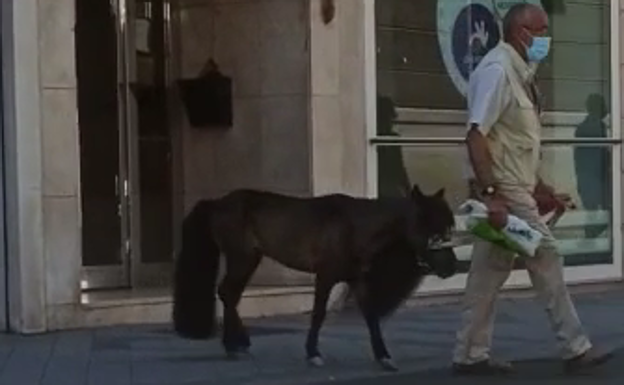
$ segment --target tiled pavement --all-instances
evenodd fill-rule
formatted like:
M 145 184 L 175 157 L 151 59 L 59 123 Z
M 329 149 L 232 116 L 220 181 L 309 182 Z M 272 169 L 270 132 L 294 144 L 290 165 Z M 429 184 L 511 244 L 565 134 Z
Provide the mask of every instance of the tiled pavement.
M 402 370 L 396 374 L 382 374 L 371 361 L 367 335 L 362 319 L 355 313 L 332 314 L 322 332 L 321 347 L 328 363 L 324 369 L 310 369 L 303 360 L 303 346 L 307 324 L 307 316 L 285 317 L 248 321 L 253 342 L 252 357 L 239 361 L 225 361 L 218 341 L 203 342 L 182 340 L 172 334 L 169 325 L 119 327 L 65 332 L 34 336 L 0 335 L 0 385 L 93 385 L 124 385 L 293 384 L 398 384 L 455 383 L 459 384 L 488 383 L 487 379 L 454 379 L 449 376 L 448 367 L 454 335 L 459 319 L 457 304 L 402 310 L 387 321 L 384 327 L 387 343 Z M 504 380 L 505 384 L 531 383 L 566 384 L 585 384 L 588 377 L 565 378 L 561 375 L 553 339 L 544 313 L 533 299 L 501 300 L 496 328 L 495 351 L 503 357 L 519 361 L 521 372 L 515 378 Z M 575 297 L 580 315 L 594 340 L 613 349 L 624 348 L 624 291 L 604 294 L 587 294 Z M 624 357 L 619 357 L 590 378 L 592 384 L 621 384 L 624 377 Z

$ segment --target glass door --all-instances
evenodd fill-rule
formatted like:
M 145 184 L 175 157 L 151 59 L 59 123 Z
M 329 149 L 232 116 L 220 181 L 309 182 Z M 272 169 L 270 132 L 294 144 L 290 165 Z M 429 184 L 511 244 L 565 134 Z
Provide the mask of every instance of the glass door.
M 130 283 L 129 268 L 130 237 L 127 200 L 129 189 L 127 174 L 126 140 L 124 118 L 125 90 L 123 45 L 122 41 L 124 21 L 119 2 L 115 0 L 75 0 L 76 24 L 75 32 L 77 87 L 81 173 L 82 227 L 82 257 L 83 271 L 81 285 L 83 289 L 127 287 Z
M 168 0 L 127 0 L 128 31 L 126 48 L 129 88 L 131 95 L 128 99 L 128 123 L 129 130 L 131 203 L 132 219 L 132 276 L 133 286 L 166 286 L 169 282 L 174 252 L 173 211 L 172 136 L 170 120 L 169 86 L 170 6 Z
M 76 0 L 76 42 L 81 163 L 83 234 L 83 289 L 158 286 L 166 286 L 170 278 L 174 250 L 172 148 L 169 108 L 169 2 L 164 0 Z

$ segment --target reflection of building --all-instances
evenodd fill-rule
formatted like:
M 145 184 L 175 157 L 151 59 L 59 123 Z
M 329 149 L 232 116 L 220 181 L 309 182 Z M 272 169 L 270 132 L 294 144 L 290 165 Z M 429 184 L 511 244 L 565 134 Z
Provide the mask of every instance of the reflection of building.
M 390 146 L 379 149 L 377 156 L 378 162 L 378 184 L 378 194 L 389 197 L 396 197 L 407 196 L 411 189 L 409 178 L 407 174 L 403 158 L 402 149 L 396 146 Z M 391 98 L 381 96 L 377 98 L 377 135 L 387 137 L 399 137 L 399 134 L 395 132 L 394 127 L 397 116 L 396 108 Z
M 306 196 L 338 191 L 359 195 L 375 194 L 378 179 L 376 159 L 383 136 L 376 135 L 376 95 L 390 95 L 398 107 L 398 133 L 412 142 L 401 152 L 410 177 L 427 189 L 446 186 L 455 205 L 461 202 L 465 190 L 458 147 L 463 131 L 463 98 L 444 65 L 437 34 L 437 0 L 385 1 L 376 11 L 373 0 L 336 1 L 336 18 L 326 26 L 320 18 L 320 2 L 303 0 L 228 2 L 172 0 L 137 0 L 116 2 L 129 8 L 110 14 L 83 7 L 87 1 L 52 1 L 23 0 L 2 3 L 3 123 L 3 156 L 6 239 L 0 237 L 3 247 L 0 281 L 9 277 L 7 286 L 0 282 L 0 317 L 0 329 L 7 318 L 13 330 L 28 332 L 119 322 L 161 322 L 169 319 L 168 283 L 182 215 L 199 198 L 219 195 L 236 187 L 256 187 Z M 571 0 L 552 27 L 555 34 L 569 34 L 555 46 L 554 58 L 542 69 L 548 105 L 546 136 L 568 140 L 584 116 L 583 101 L 589 93 L 601 93 L 615 107 L 620 81 L 609 77 L 610 51 L 603 31 L 620 5 L 587 7 Z M 190 127 L 179 98 L 176 80 L 196 76 L 211 56 L 234 84 L 234 123 L 232 129 L 204 130 Z M 242 304 L 244 314 L 307 310 L 310 304 L 310 277 L 265 263 Z M 569 270 L 571 281 L 619 278 L 621 271 L 620 234 L 587 244 L 565 244 L 571 248 L 593 252 L 590 264 Z M 571 145 L 566 142 L 545 151 L 545 172 L 563 189 L 576 192 Z M 620 228 L 619 173 L 614 173 L 615 198 L 612 211 L 569 215 L 562 235 L 573 238 L 579 234 L 576 223 L 610 220 Z M 461 288 L 461 276 L 445 282 L 429 281 L 424 289 L 430 293 Z M 565 20 L 576 20 L 580 14 L 586 25 L 569 29 Z M 619 135 L 619 119 L 612 119 L 608 134 Z M 109 6 L 109 0 L 88 0 L 89 5 Z M 606 141 L 616 159 L 619 163 L 619 148 Z M 583 263 L 568 255 L 569 264 Z M 99 288 L 85 296 L 84 289 Z M 580 54 L 575 42 L 584 44 Z
M 617 139 L 620 135 L 619 102 L 619 71 L 611 75 L 612 52 L 618 41 L 605 33 L 610 22 L 618 18 L 620 2 L 604 0 L 592 5 L 564 0 L 545 4 L 557 15 L 550 20 L 554 46 L 549 59 L 539 67 L 539 78 L 546 103 L 542 175 L 559 189 L 572 194 L 580 209 L 565 215 L 555 230 L 565 257 L 569 282 L 618 279 L 622 276 L 620 217 L 620 149 Z M 456 46 L 453 39 L 471 41 L 464 31 L 467 27 L 471 36 L 478 33 L 480 21 L 489 19 L 482 14 L 485 7 L 492 9 L 489 1 L 461 2 L 449 0 L 427 1 L 411 4 L 393 0 L 383 3 L 377 2 L 375 23 L 377 32 L 377 92 L 392 96 L 399 107 L 398 127 L 404 143 L 403 153 L 410 178 L 432 190 L 444 186 L 454 195 L 450 198 L 456 205 L 468 196 L 469 190 L 463 174 L 452 167 L 467 162 L 461 145 L 465 134 L 464 99 L 462 95 L 465 80 L 457 59 L 465 57 L 465 48 Z M 462 278 L 451 282 L 431 281 L 424 290 L 453 290 L 462 288 Z M 607 111 L 587 112 L 586 101 L 598 95 L 606 100 Z M 525 274 L 512 275 L 512 282 L 528 284 Z M 384 137 L 374 137 L 378 151 L 383 149 Z M 411 51 L 408 41 L 418 41 L 419 51 Z M 619 25 L 611 25 L 611 36 L 619 36 Z M 479 12 L 464 16 L 469 3 Z M 459 249 L 462 256 L 468 256 L 469 246 Z M 401 61 L 397 59 L 414 54 L 413 60 Z M 466 17 L 466 21 L 453 19 L 450 15 Z M 586 23 L 581 26 L 574 22 L 581 17 Z M 435 163 L 436 168 L 423 166 Z

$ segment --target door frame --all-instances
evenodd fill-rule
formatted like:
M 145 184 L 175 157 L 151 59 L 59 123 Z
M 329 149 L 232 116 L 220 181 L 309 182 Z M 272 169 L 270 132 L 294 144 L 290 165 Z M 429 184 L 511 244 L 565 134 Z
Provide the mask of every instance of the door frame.
M 7 228 L 6 223 L 6 185 L 5 128 L 6 124 L 5 117 L 5 107 L 4 103 L 6 94 L 4 76 L 5 61 L 8 51 L 5 46 L 5 36 L 11 36 L 9 28 L 12 24 L 9 19 L 11 14 L 5 9 L 6 3 L 1 1 L 0 6 L 0 69 L 2 69 L 0 79 L 0 331 L 4 331 L 8 330 L 9 321 L 8 290 L 8 257 L 6 239 L 7 239 L 6 232 Z

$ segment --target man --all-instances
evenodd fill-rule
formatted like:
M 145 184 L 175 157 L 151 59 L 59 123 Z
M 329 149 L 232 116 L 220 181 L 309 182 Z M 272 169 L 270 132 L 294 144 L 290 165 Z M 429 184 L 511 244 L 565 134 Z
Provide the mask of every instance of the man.
M 574 147 L 574 159 L 577 181 L 577 187 L 584 209 L 590 211 L 610 208 L 610 198 L 611 186 L 609 174 L 611 170 L 609 149 L 597 146 L 593 147 L 578 146 Z M 604 138 L 608 136 L 608 130 L 604 120 L 608 113 L 606 102 L 601 94 L 590 94 L 586 100 L 587 116 L 577 128 L 575 134 L 576 138 Z M 585 238 L 595 238 L 608 229 L 609 225 L 595 226 L 585 226 Z
M 541 101 L 534 80 L 537 64 L 547 56 L 551 39 L 545 36 L 548 31 L 548 17 L 542 9 L 533 5 L 522 3 L 511 7 L 503 22 L 504 41 L 486 55 L 471 76 L 468 95 L 469 122 L 467 145 L 473 172 L 483 200 L 489 210 L 489 220 L 497 229 L 505 226 L 508 213 L 518 216 L 545 235 L 535 256 L 524 260 L 533 284 L 545 306 L 563 357 L 565 369 L 571 371 L 600 365 L 611 358 L 611 354 L 602 353 L 595 349 L 584 332 L 564 282 L 562 258 L 557 249 L 554 237 L 547 226 L 540 219 L 538 207 L 544 205 L 560 207 L 566 204 L 566 196 L 558 195 L 537 177 L 540 154 L 540 126 Z M 458 334 L 453 360 L 453 371 L 458 374 L 487 374 L 510 373 L 513 369 L 510 363 L 494 360 L 489 356 L 494 318 L 494 306 L 498 292 L 508 277 L 513 267 L 513 255 L 484 241 L 476 241 L 466 288 L 462 318 L 463 324 Z
M 408 195 L 411 189 L 411 185 L 403 159 L 402 148 L 395 146 L 389 146 L 387 147 L 379 147 L 378 152 L 379 169 L 378 194 L 381 197 L 404 197 Z M 378 135 L 383 136 L 388 136 L 399 137 L 399 134 L 394 131 L 394 122 L 397 117 L 397 113 L 395 105 L 391 98 L 383 96 L 378 96 L 377 101 L 377 123 Z

